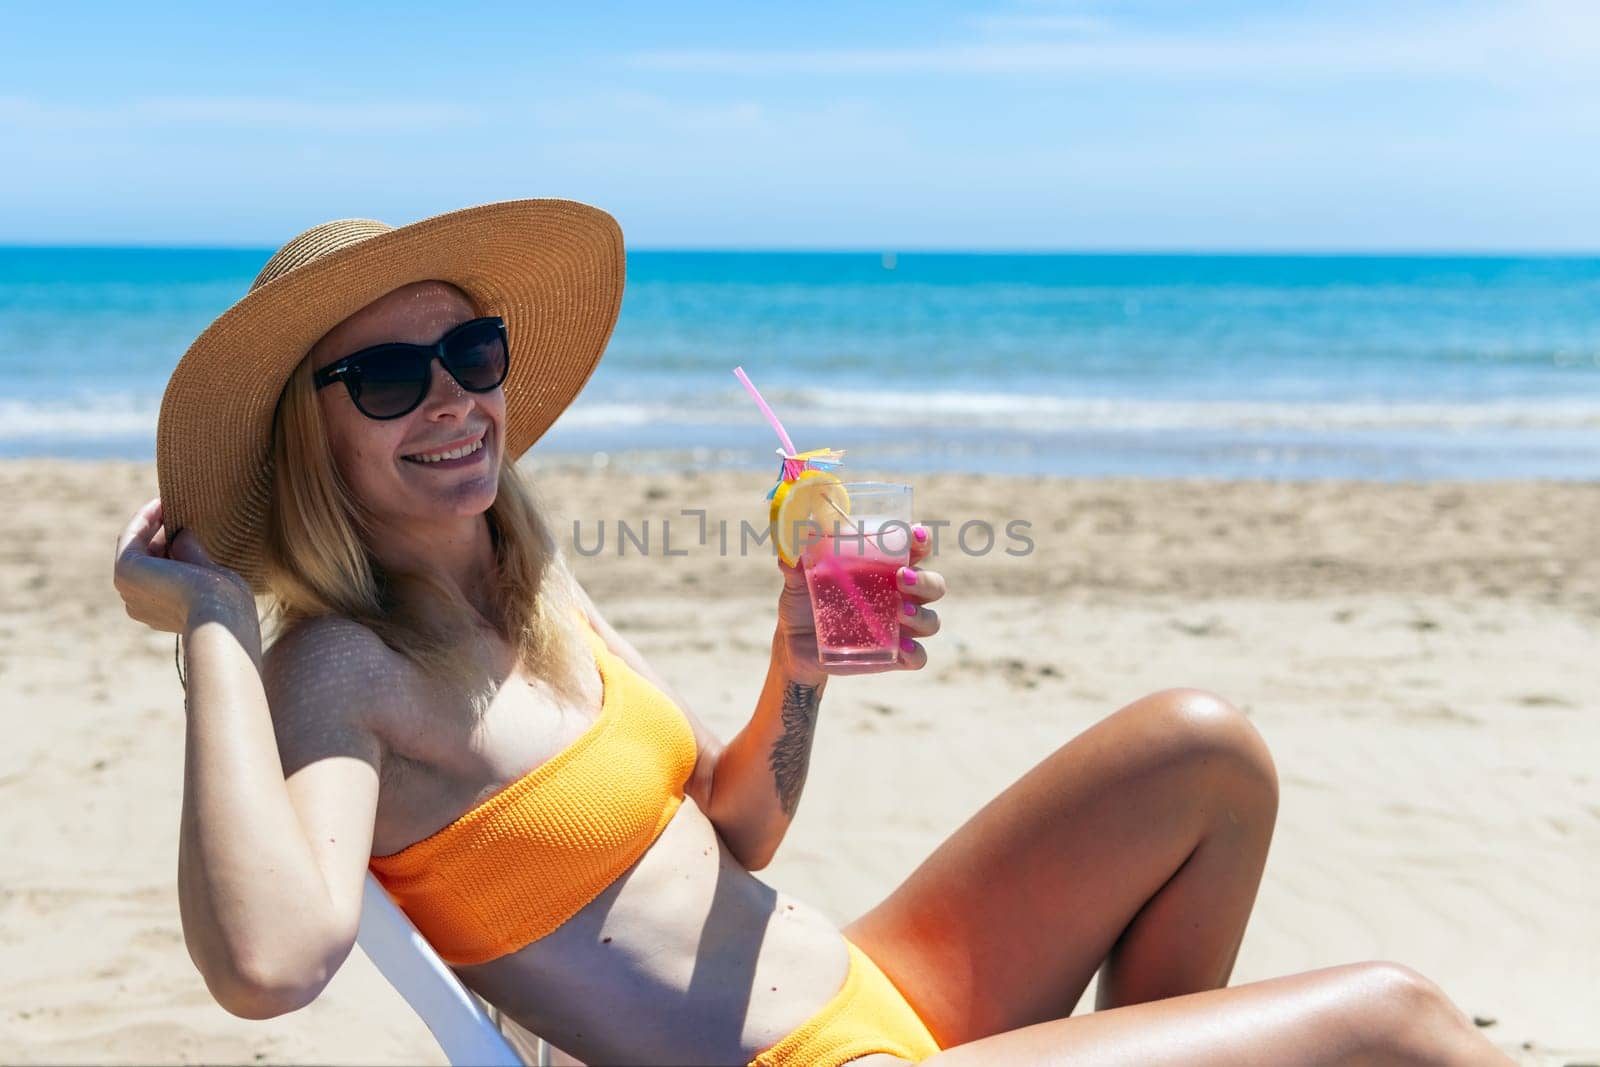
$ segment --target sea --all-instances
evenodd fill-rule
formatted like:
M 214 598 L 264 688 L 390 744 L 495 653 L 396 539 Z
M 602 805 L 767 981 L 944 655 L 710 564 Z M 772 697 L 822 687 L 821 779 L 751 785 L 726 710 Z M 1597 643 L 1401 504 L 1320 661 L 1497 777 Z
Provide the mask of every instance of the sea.
M 580 397 L 534 450 L 533 459 L 652 470 L 724 467 L 775 470 L 777 439 L 731 371 L 741 365 L 781 417 L 797 447 L 845 449 L 847 468 L 1082 476 L 1374 480 L 1600 479 L 1600 258 L 1562 257 L 724 252 L 631 252 L 624 306 L 606 357 Z M 272 250 L 29 248 L 0 248 L 0 456 L 151 458 L 161 392 L 176 361 L 207 323 L 241 296 Z

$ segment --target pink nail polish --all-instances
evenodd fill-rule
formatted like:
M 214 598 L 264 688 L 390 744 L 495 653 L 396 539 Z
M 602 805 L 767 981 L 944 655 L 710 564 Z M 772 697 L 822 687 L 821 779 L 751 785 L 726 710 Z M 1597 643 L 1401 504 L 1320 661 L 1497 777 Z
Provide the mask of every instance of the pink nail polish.
M 928 530 L 924 527 L 919 526 L 914 529 L 913 534 L 914 538 L 919 542 L 927 542 L 929 534 Z
M 903 614 L 907 616 L 911 616 L 916 614 L 918 610 L 917 604 L 908 600 L 903 603 Z
M 902 567 L 898 573 L 903 582 L 908 585 L 915 585 L 917 580 L 916 572 L 911 567 Z
M 900 641 L 900 646 L 902 650 L 909 653 L 913 651 L 915 646 L 914 641 L 910 638 L 903 637 Z

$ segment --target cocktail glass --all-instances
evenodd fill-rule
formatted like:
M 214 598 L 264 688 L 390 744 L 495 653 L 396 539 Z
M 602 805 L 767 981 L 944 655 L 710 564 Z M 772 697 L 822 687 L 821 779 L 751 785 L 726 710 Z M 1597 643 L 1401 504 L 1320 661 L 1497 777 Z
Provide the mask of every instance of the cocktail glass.
M 824 665 L 885 664 L 898 660 L 902 600 L 897 584 L 897 572 L 910 561 L 912 487 L 888 482 L 844 483 L 850 506 L 848 517 L 831 508 L 812 516 L 816 526 L 806 538 L 802 560 L 815 620 L 820 662 Z

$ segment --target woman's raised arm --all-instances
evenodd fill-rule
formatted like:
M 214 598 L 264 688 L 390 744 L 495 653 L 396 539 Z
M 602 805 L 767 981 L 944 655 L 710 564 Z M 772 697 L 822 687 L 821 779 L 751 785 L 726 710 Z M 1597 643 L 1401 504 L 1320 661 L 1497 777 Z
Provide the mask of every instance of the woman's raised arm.
M 308 658 L 274 653 L 279 726 L 276 736 L 263 673 L 260 629 L 253 596 L 240 576 L 213 562 L 193 535 L 181 532 L 168 543 L 159 501 L 141 508 L 119 540 L 114 580 L 132 618 L 160 630 L 185 635 L 187 668 L 185 773 L 178 864 L 180 908 L 187 948 L 215 998 L 228 1011 L 248 1018 L 266 1018 L 297 1009 L 315 999 L 353 946 L 376 809 L 381 748 L 353 694 L 369 702 L 377 695 L 356 685 L 312 677 L 295 666 Z M 294 772 L 286 783 L 285 762 Z

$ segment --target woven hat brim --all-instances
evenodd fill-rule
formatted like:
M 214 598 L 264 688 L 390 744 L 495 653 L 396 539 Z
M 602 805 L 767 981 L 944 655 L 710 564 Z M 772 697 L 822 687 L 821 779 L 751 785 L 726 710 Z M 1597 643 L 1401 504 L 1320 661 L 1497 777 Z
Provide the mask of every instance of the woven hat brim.
M 157 430 L 158 476 L 167 530 L 192 529 L 216 561 L 240 573 L 258 592 L 265 590 L 262 551 L 272 487 L 272 423 L 278 399 L 290 373 L 314 344 L 338 322 L 398 287 L 425 280 L 444 280 L 467 292 L 483 315 L 502 315 L 508 326 L 511 368 L 503 387 L 506 397 L 505 458 L 512 462 L 536 442 L 581 391 L 600 360 L 619 315 L 625 279 L 625 258 L 621 230 L 609 213 L 569 200 L 536 199 L 493 203 L 443 214 L 367 238 L 286 273 L 244 296 L 206 329 L 180 360 L 165 390 Z

